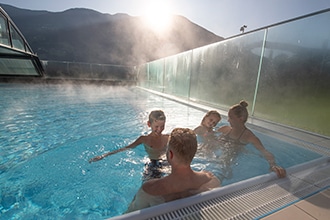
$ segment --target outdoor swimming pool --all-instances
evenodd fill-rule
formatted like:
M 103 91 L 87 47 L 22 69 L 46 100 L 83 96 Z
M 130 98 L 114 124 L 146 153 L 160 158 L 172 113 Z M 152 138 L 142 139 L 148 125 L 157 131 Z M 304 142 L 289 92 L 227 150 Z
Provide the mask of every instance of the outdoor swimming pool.
M 184 127 L 195 128 L 199 123 L 206 112 L 135 88 L 59 85 L 38 85 L 0 84 L 1 95 L 0 100 L 1 113 L 0 124 L 1 142 L 0 165 L 0 219 L 56 219 L 60 218 L 73 219 L 102 219 L 120 215 L 125 211 L 140 185 L 144 163 L 147 159 L 142 145 L 131 151 L 118 153 L 98 162 L 89 164 L 87 160 L 96 155 L 125 146 L 133 141 L 140 135 L 150 131 L 146 123 L 149 112 L 156 109 L 162 109 L 167 117 L 166 127 L 164 133 L 169 133 L 174 127 Z M 257 132 L 256 133 L 268 150 L 275 155 L 277 163 L 286 168 L 321 157 L 321 155 Z M 232 167 L 233 175 L 232 179 L 224 179 L 223 186 L 259 175 L 268 173 L 268 164 L 252 146 L 246 146 L 247 150 L 241 153 Z M 197 170 L 206 169 L 220 173 L 215 161 L 206 161 L 204 157 L 196 157 L 193 162 L 193 168 Z

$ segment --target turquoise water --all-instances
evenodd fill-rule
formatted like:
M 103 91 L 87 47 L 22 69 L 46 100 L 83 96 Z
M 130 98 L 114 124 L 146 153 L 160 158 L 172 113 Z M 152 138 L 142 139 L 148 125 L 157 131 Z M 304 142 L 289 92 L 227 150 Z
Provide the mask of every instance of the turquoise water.
M 0 100 L 0 145 L 0 219 L 101 219 L 122 214 L 126 209 L 140 185 L 144 164 L 147 160 L 143 147 L 139 145 L 136 149 L 115 154 L 95 163 L 89 164 L 88 159 L 105 152 L 123 147 L 135 140 L 140 135 L 149 132 L 146 122 L 150 111 L 157 109 L 162 109 L 168 117 L 164 133 L 169 133 L 174 127 L 184 127 L 195 128 L 206 112 L 204 112 L 134 88 L 101 87 L 95 86 L 31 85 L 0 84 L 1 95 Z M 267 149 L 275 155 L 278 164 L 286 168 L 301 163 L 320 157 L 320 155 L 291 144 L 257 133 Z M 225 185 L 262 174 L 268 173 L 268 164 L 253 147 L 248 145 L 245 150 L 233 163 L 231 168 L 233 175 L 231 179 L 223 179 L 223 185 Z M 195 170 L 209 169 L 220 177 L 221 173 L 218 166 L 216 158 L 210 160 L 198 155 L 194 160 L 192 165 Z

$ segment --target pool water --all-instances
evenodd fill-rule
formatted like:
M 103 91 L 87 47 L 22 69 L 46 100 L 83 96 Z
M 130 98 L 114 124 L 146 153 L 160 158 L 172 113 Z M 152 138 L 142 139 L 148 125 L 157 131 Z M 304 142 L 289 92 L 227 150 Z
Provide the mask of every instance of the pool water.
M 121 152 L 89 165 L 88 160 L 97 155 L 123 147 L 134 141 L 138 136 L 149 132 L 147 125 L 148 115 L 152 110 L 162 109 L 167 117 L 166 127 L 163 133 L 169 133 L 174 127 L 188 127 L 193 129 L 199 124 L 205 112 L 146 92 L 136 88 L 114 87 L 55 85 L 30 85 L 0 84 L 0 135 L 1 148 L 0 153 L 0 219 L 102 219 L 120 215 L 126 210 L 141 183 L 143 169 L 147 158 L 142 145 L 135 149 Z M 286 168 L 294 165 L 312 160 L 320 157 L 320 155 L 291 144 L 256 132 L 268 150 L 275 155 L 277 163 Z M 228 179 L 223 179 L 223 186 L 232 183 L 269 172 L 268 164 L 252 146 L 248 145 L 232 164 L 232 177 Z M 207 160 L 204 156 L 196 156 L 191 166 L 196 170 L 208 169 L 217 175 L 221 175 L 216 158 Z

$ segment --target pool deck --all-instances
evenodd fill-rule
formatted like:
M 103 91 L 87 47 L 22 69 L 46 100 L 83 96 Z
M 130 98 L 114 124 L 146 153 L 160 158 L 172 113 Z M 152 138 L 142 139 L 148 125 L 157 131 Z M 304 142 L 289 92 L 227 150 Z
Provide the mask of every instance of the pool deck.
M 311 220 L 328 220 L 330 217 L 330 189 L 328 188 L 316 194 L 285 208 L 267 216 L 260 219 L 265 220 L 269 220 L 288 219 Z
M 329 182 L 324 186 L 322 190 L 305 198 L 285 207 L 273 212 L 273 213 L 259 219 L 265 220 L 290 219 L 311 220 L 315 219 L 320 220 L 326 220 L 330 219 L 330 187 Z M 324 155 L 330 157 L 330 141 L 328 138 L 315 135 L 311 134 L 307 134 L 303 132 L 294 130 L 289 128 L 284 128 L 281 126 L 274 126 L 270 126 L 273 131 L 281 132 L 282 133 L 284 129 L 284 133 L 304 141 L 309 142 L 309 145 L 313 144 L 323 146 L 325 151 L 319 152 Z M 330 167 L 321 171 L 329 178 L 330 176 Z M 263 126 L 261 122 L 257 122 L 258 125 Z

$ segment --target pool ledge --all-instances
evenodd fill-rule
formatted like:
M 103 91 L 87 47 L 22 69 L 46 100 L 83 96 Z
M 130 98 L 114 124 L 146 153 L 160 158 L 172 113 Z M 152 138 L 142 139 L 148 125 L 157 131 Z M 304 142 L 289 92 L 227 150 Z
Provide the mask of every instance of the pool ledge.
M 318 159 L 291 167 L 287 169 L 287 177 L 282 179 L 278 179 L 275 173 L 271 173 L 259 176 L 235 183 L 193 196 L 140 210 L 111 218 L 108 219 L 115 220 L 135 219 L 133 220 L 152 219 L 224 219 L 238 217 L 241 219 L 256 219 L 292 204 L 325 188 L 330 186 L 330 157 L 325 156 Z

